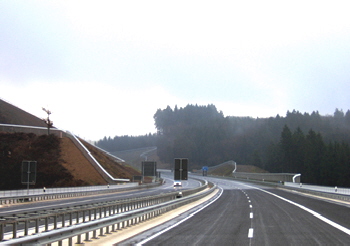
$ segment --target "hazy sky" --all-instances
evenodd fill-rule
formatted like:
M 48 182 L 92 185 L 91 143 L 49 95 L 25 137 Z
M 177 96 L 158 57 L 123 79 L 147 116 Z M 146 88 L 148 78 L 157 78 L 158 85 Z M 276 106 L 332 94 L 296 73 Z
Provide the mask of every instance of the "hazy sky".
M 2 0 L 0 6 L 0 97 L 5 100 L 39 117 L 45 118 L 45 113 L 41 108 L 46 107 L 52 111 L 51 117 L 56 127 L 71 131 L 85 139 L 98 140 L 105 136 L 128 135 L 142 135 L 155 132 L 153 116 L 158 108 L 164 109 L 167 105 L 183 107 L 190 103 L 202 105 L 213 104 L 227 116 L 267 117 L 286 114 L 287 110 L 297 110 L 310 113 L 317 110 L 323 115 L 332 113 L 338 108 L 347 111 L 350 107 L 350 18 L 348 1 L 280 1 L 189 1 L 85 1 L 30 1 Z

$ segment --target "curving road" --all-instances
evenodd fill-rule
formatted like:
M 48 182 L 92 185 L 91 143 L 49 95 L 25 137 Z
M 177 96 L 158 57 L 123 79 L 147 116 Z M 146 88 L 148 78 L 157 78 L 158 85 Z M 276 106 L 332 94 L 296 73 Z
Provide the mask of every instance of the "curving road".
M 16 204 L 9 206 L 8 205 L 0 207 L 0 217 L 13 216 L 13 214 L 18 214 L 51 209 L 69 207 L 87 204 L 91 204 L 103 202 L 119 200 L 138 197 L 149 196 L 156 195 L 161 193 L 174 192 L 173 184 L 173 180 L 170 174 L 166 175 L 163 177 L 166 181 L 164 185 L 148 189 L 137 190 L 124 192 L 120 192 L 105 194 L 97 194 L 92 196 L 71 198 L 52 200 L 47 200 L 38 202 L 28 203 L 24 203 Z M 190 179 L 183 182 L 183 189 L 188 189 L 198 187 L 200 186 L 200 182 L 194 179 Z
M 222 190 L 220 197 L 209 206 L 191 211 L 179 221 L 173 221 L 172 225 L 177 225 L 170 229 L 159 227 L 158 234 L 152 233 L 156 237 L 140 235 L 136 238 L 129 240 L 146 245 L 270 245 L 350 245 L 350 205 L 318 199 L 279 189 L 268 188 L 241 182 L 209 178 L 207 179 L 219 184 Z

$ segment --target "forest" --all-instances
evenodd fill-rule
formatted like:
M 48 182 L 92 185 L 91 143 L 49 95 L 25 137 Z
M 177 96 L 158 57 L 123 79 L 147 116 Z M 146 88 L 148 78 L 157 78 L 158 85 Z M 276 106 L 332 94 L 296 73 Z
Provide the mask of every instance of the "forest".
M 285 116 L 278 115 L 268 118 L 261 118 L 226 116 L 211 104 L 206 106 L 190 105 L 179 109 L 176 105 L 174 109 L 169 106 L 164 109 L 158 109 L 154 115 L 154 121 L 158 133 L 141 136 L 125 136 L 110 138 L 105 138 L 97 142 L 98 146 L 109 151 L 116 151 L 142 147 L 157 146 L 158 155 L 161 161 L 167 163 L 173 163 L 174 158 L 189 158 L 191 169 L 198 169 L 204 166 L 213 166 L 229 160 L 233 160 L 242 165 L 246 164 L 258 166 L 270 172 L 301 173 L 301 182 L 325 185 L 350 186 L 350 129 L 350 111 L 345 112 L 336 108 L 333 115 L 321 116 L 317 110 L 311 113 L 302 113 L 295 110 L 287 112 Z

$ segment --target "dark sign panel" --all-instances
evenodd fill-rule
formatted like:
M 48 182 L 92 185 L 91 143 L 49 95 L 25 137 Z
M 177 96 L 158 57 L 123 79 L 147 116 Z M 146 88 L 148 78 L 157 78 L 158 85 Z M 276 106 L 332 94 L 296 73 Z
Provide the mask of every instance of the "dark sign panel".
M 187 180 L 188 178 L 188 159 L 186 158 L 177 158 L 175 159 L 174 168 L 174 180 Z
M 142 164 L 142 175 L 145 176 L 155 176 L 157 175 L 157 171 L 156 162 L 152 161 L 143 161 Z
M 36 181 L 36 166 L 37 162 L 35 161 L 22 161 L 21 176 L 21 180 L 22 184 L 29 184 L 34 185 Z
M 142 176 L 140 175 L 137 175 L 133 176 L 133 181 L 136 182 L 142 182 L 143 180 Z

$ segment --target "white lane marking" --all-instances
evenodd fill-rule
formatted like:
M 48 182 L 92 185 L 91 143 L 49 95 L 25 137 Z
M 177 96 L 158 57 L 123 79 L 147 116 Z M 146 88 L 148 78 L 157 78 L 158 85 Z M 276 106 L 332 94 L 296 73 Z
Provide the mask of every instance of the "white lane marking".
M 250 208 L 252 208 L 252 205 L 249 205 Z
M 167 228 L 149 237 L 144 240 L 139 242 L 140 243 L 135 244 L 136 246 L 140 246 L 157 237 L 171 229 L 179 225 L 192 217 L 197 213 L 199 212 L 213 203 L 218 199 L 220 198 L 223 192 L 223 190 L 220 186 L 220 194 L 212 201 L 194 212 L 189 215 L 189 216 Z
M 252 228 L 250 228 L 248 232 L 248 238 L 253 238 L 253 233 L 254 229 Z
M 280 196 L 265 190 L 255 187 L 247 185 L 245 185 L 245 186 L 259 190 L 276 197 L 287 202 L 296 206 L 310 213 L 317 218 L 338 229 L 349 235 L 350 235 L 350 229 L 349 229 L 334 222 L 324 217 L 320 214 L 302 205 L 292 201 Z
M 253 217 L 253 213 L 251 211 L 250 215 L 250 219 L 254 218 Z

